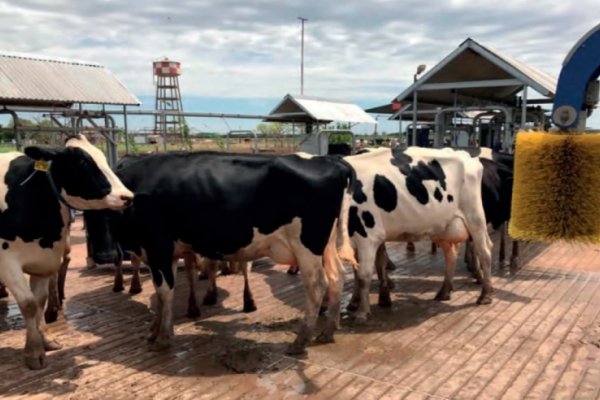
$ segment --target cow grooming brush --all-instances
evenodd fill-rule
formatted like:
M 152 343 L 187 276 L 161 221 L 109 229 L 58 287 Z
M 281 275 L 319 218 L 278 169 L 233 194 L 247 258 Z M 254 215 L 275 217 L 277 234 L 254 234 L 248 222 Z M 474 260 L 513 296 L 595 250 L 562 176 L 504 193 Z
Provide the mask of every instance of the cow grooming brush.
M 600 243 L 600 135 L 557 132 L 519 132 L 516 141 L 512 211 L 509 232 L 513 238 L 521 240 L 550 242 L 560 240 L 571 242 Z

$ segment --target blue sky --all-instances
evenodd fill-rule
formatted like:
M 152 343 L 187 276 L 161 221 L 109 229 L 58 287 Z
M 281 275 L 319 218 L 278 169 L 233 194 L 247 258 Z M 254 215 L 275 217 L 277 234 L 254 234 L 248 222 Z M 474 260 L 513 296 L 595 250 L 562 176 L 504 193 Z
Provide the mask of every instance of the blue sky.
M 220 0 L 146 0 L 142 2 L 130 0 L 92 0 L 75 2 L 71 0 L 0 1 L 0 33 L 3 39 L 0 50 L 21 52 L 92 61 L 106 66 L 143 101 L 145 110 L 154 107 L 154 90 L 151 65 L 153 60 L 167 57 L 182 62 L 181 88 L 186 110 L 202 112 L 268 113 L 286 93 L 299 94 L 300 32 L 299 15 L 308 18 L 305 28 L 305 94 L 347 100 L 368 107 L 388 102 L 410 84 L 417 64 L 433 66 L 469 37 L 551 74 L 558 76 L 563 58 L 579 38 L 600 21 L 600 3 L 596 0 L 581 0 L 576 3 L 552 0 L 527 1 L 505 0 L 501 3 L 464 0 L 376 0 L 316 1 Z M 191 123 L 196 129 L 225 131 L 254 124 L 244 120 L 195 120 Z M 397 123 L 383 123 L 379 130 L 397 130 Z M 152 125 L 152 119 L 131 123 L 140 127 Z M 590 123 L 600 128 L 600 116 L 594 115 Z

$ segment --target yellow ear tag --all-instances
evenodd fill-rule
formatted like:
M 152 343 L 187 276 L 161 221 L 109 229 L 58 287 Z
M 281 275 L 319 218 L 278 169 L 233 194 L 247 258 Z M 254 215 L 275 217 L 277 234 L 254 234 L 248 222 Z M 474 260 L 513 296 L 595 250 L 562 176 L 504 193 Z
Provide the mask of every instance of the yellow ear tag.
M 49 162 L 44 160 L 36 160 L 34 164 L 34 170 L 39 171 L 48 172 L 49 168 Z

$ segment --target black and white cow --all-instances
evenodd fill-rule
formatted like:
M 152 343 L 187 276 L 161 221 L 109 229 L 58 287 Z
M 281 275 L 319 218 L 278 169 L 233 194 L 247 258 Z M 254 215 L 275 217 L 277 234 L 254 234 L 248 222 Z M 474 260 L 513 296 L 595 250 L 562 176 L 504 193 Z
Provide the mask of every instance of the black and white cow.
M 343 210 L 348 213 L 347 229 L 342 232 L 345 241 L 349 241 L 358 255 L 358 283 L 350 303 L 358 305 L 357 320 L 365 320 L 369 312 L 368 292 L 378 249 L 387 241 L 411 241 L 429 239 L 441 246 L 445 252 L 446 266 L 444 283 L 437 297 L 444 296 L 452 290 L 452 283 L 457 255 L 457 244 L 467 239 L 471 234 L 476 253 L 481 263 L 484 276 L 482 292 L 477 302 L 482 305 L 491 302 L 492 286 L 490 276 L 491 250 L 492 243 L 488 235 L 481 197 L 482 164 L 465 152 L 448 149 L 431 149 L 411 147 L 403 151 L 399 149 L 379 149 L 363 154 L 343 158 L 354 168 L 357 178 L 353 193 L 345 196 Z M 353 255 L 342 250 L 341 254 L 344 259 L 351 260 Z
M 250 261 L 267 256 L 279 263 L 300 265 L 307 297 L 304 322 L 295 341 L 287 350 L 291 353 L 303 352 L 312 335 L 323 296 L 327 289 L 330 309 L 328 324 L 318 340 L 326 342 L 333 340 L 333 333 L 339 322 L 342 282 L 342 265 L 336 250 L 336 222 L 339 216 L 344 192 L 349 189 L 353 174 L 352 168 L 338 159 L 323 157 L 305 159 L 295 155 L 282 156 L 238 155 L 215 153 L 170 153 L 134 158 L 116 170 L 117 175 L 136 192 L 134 206 L 113 217 L 112 230 L 123 249 L 135 252 L 150 268 L 158 299 L 156 320 L 149 338 L 154 350 L 168 346 L 172 332 L 172 302 L 175 277 L 173 262 L 186 253 L 194 252 L 210 259 L 236 261 Z M 110 257 L 117 249 L 95 249 L 94 257 Z M 88 227 L 90 236 L 110 232 Z
M 111 171 L 103 154 L 82 136 L 76 136 L 68 139 L 64 148 L 52 149 L 29 147 L 25 149 L 25 154 L 13 152 L 0 155 L 0 174 L 4 177 L 0 186 L 0 279 L 14 296 L 25 319 L 27 332 L 25 351 L 25 363 L 34 370 L 45 366 L 45 351 L 59 348 L 58 344 L 45 336 L 43 312 L 48 294 L 48 278 L 59 270 L 65 249 L 68 234 L 69 206 L 78 209 L 122 209 L 131 203 L 133 195 Z M 28 286 L 24 273 L 31 275 Z

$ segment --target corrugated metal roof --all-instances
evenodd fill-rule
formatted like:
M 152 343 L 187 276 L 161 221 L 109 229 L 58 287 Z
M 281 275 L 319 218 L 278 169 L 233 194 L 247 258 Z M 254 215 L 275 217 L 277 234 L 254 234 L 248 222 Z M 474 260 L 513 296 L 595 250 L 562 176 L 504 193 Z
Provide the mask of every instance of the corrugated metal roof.
M 99 64 L 22 54 L 2 52 L 0 56 L 0 104 L 9 105 L 51 105 L 80 103 L 95 104 L 128 105 L 140 105 L 139 99 L 124 86 L 109 70 Z
M 527 85 L 543 96 L 552 99 L 555 95 L 557 79 L 550 75 L 533 67 L 484 46 L 469 37 L 456 49 L 395 98 L 398 102 L 410 98 L 411 100 L 415 90 L 419 91 L 418 100 L 433 104 L 452 105 L 455 97 L 455 90 L 450 86 L 464 82 L 475 83 L 471 87 L 455 89 L 461 104 L 466 105 L 473 105 L 487 103 L 503 103 L 508 104 L 515 101 L 517 93 L 521 91 L 523 86 Z M 419 90 L 419 88 L 425 89 L 425 85 L 434 83 L 447 85 L 437 90 Z M 479 81 L 483 82 L 480 87 L 474 85 Z M 494 87 L 493 82 L 500 82 Z
M 299 122 L 321 122 L 325 123 L 334 121 L 360 123 L 366 123 L 375 124 L 378 122 L 369 115 L 360 107 L 355 104 L 338 100 L 326 99 L 314 97 L 302 96 L 294 96 L 287 94 L 279 104 L 270 113 L 267 120 L 272 121 Z

